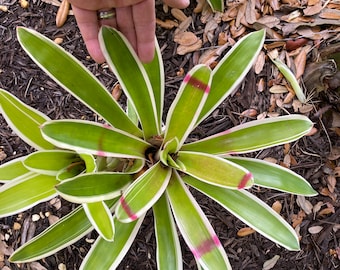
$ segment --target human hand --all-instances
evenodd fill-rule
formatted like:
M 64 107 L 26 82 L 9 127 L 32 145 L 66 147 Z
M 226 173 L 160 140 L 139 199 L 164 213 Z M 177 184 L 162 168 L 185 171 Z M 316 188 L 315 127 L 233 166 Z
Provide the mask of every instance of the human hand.
M 100 49 L 98 38 L 98 34 L 99 30 L 102 25 L 107 25 L 115 28 L 122 32 L 127 38 L 133 47 L 142 62 L 149 62 L 153 59 L 155 46 L 154 42 L 155 30 L 155 5 L 154 0 L 70 0 L 68 1 L 72 4 L 72 8 L 77 21 L 78 26 L 82 35 L 88 51 L 91 56 L 96 62 L 101 63 L 105 61 L 104 57 Z M 172 7 L 183 8 L 189 4 L 189 0 L 166 0 L 165 3 Z M 115 7 L 115 16 L 105 19 L 98 19 L 97 11 L 104 10 L 109 10 Z

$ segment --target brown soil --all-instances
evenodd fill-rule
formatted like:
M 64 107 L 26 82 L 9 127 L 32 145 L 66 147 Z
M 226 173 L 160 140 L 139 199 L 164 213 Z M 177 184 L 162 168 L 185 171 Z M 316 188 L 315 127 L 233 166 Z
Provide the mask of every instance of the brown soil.
M 290 145 L 290 168 L 305 177 L 320 194 L 307 200 L 314 206 L 320 205 L 321 209 L 302 217 L 301 222 L 297 227 L 301 236 L 301 252 L 290 252 L 268 240 L 257 233 L 244 237 L 237 237 L 237 231 L 247 226 L 215 203 L 197 192 L 194 193 L 203 210 L 210 220 L 225 248 L 234 269 L 262 269 L 263 263 L 277 255 L 281 256 L 273 269 L 340 269 L 340 236 L 339 181 L 331 185 L 329 177 L 337 177 L 336 169 L 339 165 L 339 155 L 333 151 L 330 159 L 331 149 L 339 149 L 339 131 L 331 124 L 333 113 L 339 113 L 337 93 L 321 94 L 313 110 L 308 114 L 315 123 L 317 133 Z M 113 75 L 103 66 L 95 63 L 87 57 L 87 53 L 73 17 L 70 15 L 65 25 L 59 29 L 55 25 L 56 7 L 38 0 L 31 1 L 28 9 L 24 9 L 15 1 L 9 4 L 9 12 L 0 12 L 0 30 L 1 34 L 0 51 L 0 87 L 13 93 L 27 104 L 43 112 L 53 119 L 70 118 L 96 119 L 93 113 L 59 87 L 34 64 L 21 48 L 16 38 L 16 26 L 32 27 L 52 39 L 63 37 L 62 46 L 80 60 L 111 90 L 116 81 Z M 223 103 L 215 113 L 211 116 L 194 132 L 193 136 L 202 137 L 225 129 L 254 118 L 240 115 L 249 108 L 256 109 L 257 115 L 268 111 L 270 104 L 269 82 L 272 78 L 272 64 L 267 62 L 259 76 L 251 71 L 237 93 Z M 60 217 L 69 212 L 74 206 L 62 200 L 61 208 L 57 209 L 49 203 L 43 203 L 19 215 L 0 219 L 0 255 L 18 247 L 26 234 L 37 235 L 49 225 L 46 217 L 35 222 L 31 220 L 32 215 L 49 212 L 53 215 Z M 166 76 L 166 107 L 168 108 L 176 93 L 179 82 L 183 79 L 176 74 L 182 67 L 187 72 L 194 64 L 195 58 L 192 53 L 182 56 L 176 54 L 176 44 L 173 40 L 173 30 L 164 30 L 158 26 L 157 34 L 163 53 Z M 132 247 L 118 269 L 156 269 L 155 241 L 152 216 L 149 212 Z M 0 269 L 58 269 L 58 264 L 65 264 L 68 269 L 77 269 L 90 247 L 90 240 L 97 236 L 92 232 L 87 238 L 35 264 L 10 264 L 6 257 L 0 259 Z M 0 155 L 5 154 L 6 158 L 0 158 L 0 164 L 34 151 L 15 135 L 0 115 Z M 261 188 L 253 188 L 253 192 L 269 205 L 278 200 L 283 204 L 282 214 L 291 225 L 302 210 L 295 196 Z M 254 154 L 259 158 L 271 157 L 282 163 L 287 155 L 283 145 Z M 194 258 L 182 240 L 182 245 L 184 269 L 197 269 Z M 202 34 L 204 26 L 199 20 L 199 15 L 194 15 L 194 33 Z M 164 19 L 173 17 L 163 12 L 161 5 L 157 5 L 157 17 Z M 259 92 L 255 86 L 261 78 L 266 82 L 264 91 Z M 215 31 L 214 41 L 227 23 L 223 23 Z M 322 230 L 318 234 L 310 231 L 315 226 L 321 226 Z M 184 11 L 191 15 L 193 5 Z M 286 114 L 284 110 L 276 108 L 278 114 Z M 217 44 L 206 43 L 206 48 Z

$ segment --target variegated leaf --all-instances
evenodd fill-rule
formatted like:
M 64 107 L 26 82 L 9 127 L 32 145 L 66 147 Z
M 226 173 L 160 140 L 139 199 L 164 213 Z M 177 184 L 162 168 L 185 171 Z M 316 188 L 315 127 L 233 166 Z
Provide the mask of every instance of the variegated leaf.
M 180 151 L 177 156 L 175 162 L 182 168 L 181 171 L 194 177 L 204 182 L 214 185 L 236 189 L 240 189 L 247 188 L 251 187 L 254 181 L 251 173 L 244 168 L 232 162 L 226 162 L 225 159 L 208 154 L 203 153 L 193 152 Z
M 141 131 L 130 120 L 117 102 L 113 98 L 97 78 L 77 59 L 58 45 L 41 34 L 31 29 L 18 27 L 17 32 L 18 39 L 21 45 L 26 52 L 38 66 L 67 91 L 73 95 L 91 109 L 102 117 L 113 126 L 139 137 L 142 136 Z
M 111 156 L 125 158 L 144 158 L 146 149 L 151 146 L 148 143 L 132 135 L 112 127 L 88 121 L 74 120 L 56 120 L 45 123 L 42 127 L 43 137 L 62 148 L 70 149 L 81 152 L 101 156 Z
M 129 42 L 120 32 L 113 28 L 103 26 L 100 31 L 99 36 L 100 45 L 107 62 L 117 77 L 121 85 L 124 92 L 135 109 L 141 123 L 142 129 L 144 134 L 144 138 L 148 139 L 154 136 L 159 135 L 161 131 L 159 123 L 159 117 L 157 112 L 157 108 L 153 91 L 148 74 L 142 64 Z
M 204 269 L 231 269 L 231 267 L 226 254 L 222 245 L 207 218 L 197 203 L 184 184 L 177 172 L 174 172 L 167 189 L 167 193 L 176 222 L 177 225 L 185 241 L 198 262 L 202 265 Z
M 130 222 L 135 220 L 145 213 L 160 197 L 164 192 L 168 184 L 170 177 L 171 173 L 171 169 L 165 167 L 159 162 L 158 162 L 150 168 L 135 180 L 123 193 L 120 199 L 115 212 L 117 218 L 122 222 Z

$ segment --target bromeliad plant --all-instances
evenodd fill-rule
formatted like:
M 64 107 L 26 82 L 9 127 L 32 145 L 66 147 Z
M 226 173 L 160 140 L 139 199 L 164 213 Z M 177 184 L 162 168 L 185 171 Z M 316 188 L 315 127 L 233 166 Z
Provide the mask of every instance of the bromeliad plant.
M 154 60 L 148 64 L 142 64 L 125 38 L 114 29 L 103 27 L 99 35 L 101 46 L 109 66 L 116 76 L 128 99 L 126 113 L 103 86 L 78 60 L 48 39 L 33 30 L 22 28 L 17 29 L 19 42 L 32 59 L 61 86 L 103 118 L 106 123 L 98 123 L 80 120 L 51 120 L 45 115 L 26 105 L 4 90 L 0 90 L 0 108 L 7 122 L 19 136 L 38 151 L 0 166 L 0 181 L 5 184 L 0 188 L 0 217 L 13 215 L 58 195 L 71 202 L 79 204 L 77 208 L 15 251 L 10 260 L 14 262 L 29 262 L 48 256 L 73 243 L 94 229 L 98 232 L 99 236 L 81 265 L 81 269 L 115 269 L 125 255 L 134 239 L 147 211 L 152 208 L 157 246 L 157 264 L 159 269 L 182 269 L 181 249 L 178 241 L 177 227 L 191 250 L 199 266 L 205 269 L 231 269 L 226 253 L 207 218 L 189 191 L 188 185 L 207 195 L 244 222 L 271 240 L 290 250 L 299 250 L 299 241 L 294 231 L 281 216 L 247 190 L 254 185 L 311 197 L 316 193 L 304 179 L 290 170 L 259 160 L 235 156 L 239 154 L 258 150 L 296 140 L 310 131 L 312 124 L 308 118 L 300 115 L 292 115 L 253 121 L 235 127 L 218 134 L 188 143 L 187 139 L 191 131 L 203 121 L 236 87 L 246 75 L 262 47 L 265 35 L 264 31 L 253 32 L 240 40 L 221 60 L 213 71 L 206 65 L 196 65 L 185 77 L 163 125 L 164 75 L 160 51 L 157 46 Z

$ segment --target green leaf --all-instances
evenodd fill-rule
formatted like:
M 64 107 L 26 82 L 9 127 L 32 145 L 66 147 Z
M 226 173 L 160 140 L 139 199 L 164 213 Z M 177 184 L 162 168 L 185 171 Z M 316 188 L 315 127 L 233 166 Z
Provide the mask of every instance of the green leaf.
M 161 128 L 158 122 L 159 118 L 157 114 L 157 108 L 153 91 L 148 75 L 134 50 L 125 37 L 118 31 L 112 28 L 105 26 L 103 26 L 100 31 L 99 36 L 100 45 L 107 62 L 111 69 L 117 77 L 126 95 L 135 109 L 141 123 L 142 129 L 144 134 L 144 138 L 148 139 L 161 133 Z
M 157 245 L 157 269 L 179 270 L 183 269 L 182 256 L 181 249 L 174 220 L 171 211 L 170 206 L 164 193 L 154 205 L 153 208 L 155 228 L 155 232 Z
M 82 206 L 80 206 L 62 218 L 57 222 L 48 227 L 47 229 L 27 242 L 15 251 L 10 257 L 10 261 L 18 263 L 35 261 L 49 256 L 70 245 L 71 245 L 92 231 L 93 227 L 88 219 Z M 111 207 L 116 203 L 117 199 L 107 202 L 108 206 Z
M 295 93 L 295 94 L 301 103 L 306 103 L 307 101 L 306 97 L 301 88 L 297 79 L 293 72 L 289 69 L 289 67 L 285 64 L 278 58 L 275 59 L 270 56 L 270 54 L 268 54 L 271 60 L 276 66 L 279 70 L 284 76 L 286 80 L 290 83 Z
M 158 123 L 158 124 L 161 128 L 162 125 L 163 108 L 164 98 L 164 94 L 165 88 L 164 84 L 165 80 L 164 75 L 164 64 L 163 64 L 161 52 L 156 38 L 155 43 L 155 55 L 153 60 L 149 63 L 144 63 L 143 65 L 150 81 L 152 88 L 155 100 L 155 104 L 157 109 Z
M 0 183 L 5 183 L 12 180 L 25 175 L 30 172 L 23 164 L 23 160 L 27 157 L 20 157 L 5 163 L 4 164 L 0 166 Z
M 158 162 L 150 168 L 135 180 L 123 193 L 120 199 L 115 212 L 117 218 L 122 222 L 129 222 L 133 221 L 138 218 L 146 212 L 160 197 L 164 192 L 166 188 L 170 178 L 171 173 L 171 169 L 165 167 L 159 162 Z
M 89 173 L 95 172 L 97 168 L 96 161 L 93 155 L 88 154 L 84 153 L 79 153 L 79 155 L 84 162 L 85 162 L 86 172 Z
M 99 172 L 95 173 L 89 173 L 80 175 L 68 180 L 61 182 L 56 188 L 59 194 L 67 200 L 72 202 L 79 203 L 88 203 L 97 202 L 114 198 L 120 196 L 122 191 L 132 180 L 132 176 L 128 174 L 118 173 L 112 173 Z
M 212 111 L 216 109 L 223 100 L 235 90 L 237 86 L 241 83 L 253 64 L 263 46 L 265 35 L 264 29 L 259 31 L 253 32 L 240 39 L 228 52 L 214 69 L 212 73 L 212 77 L 211 90 L 208 98 L 200 114 L 200 116 L 196 124 L 197 125 L 209 115 Z
M 177 152 L 182 145 L 193 128 L 196 122 L 200 112 L 208 96 L 210 89 L 211 72 L 210 68 L 205 65 L 197 65 L 186 75 L 177 95 L 169 110 L 167 117 L 165 134 L 164 137 L 164 143 L 177 138 L 179 144 L 175 152 Z
M 133 222 L 127 223 L 128 224 L 119 222 L 115 217 L 114 221 L 114 225 L 116 230 L 115 240 L 113 242 L 105 241 L 103 238 L 99 237 L 93 245 L 85 258 L 80 266 L 80 270 L 91 270 L 100 268 L 101 269 L 116 269 L 123 258 L 128 251 L 135 238 L 145 216 L 143 216 L 137 220 Z
M 111 212 L 109 208 L 104 201 L 98 201 L 100 202 L 87 203 L 83 204 L 83 207 L 86 214 L 91 223 L 96 230 L 99 234 L 102 237 L 107 241 L 113 241 L 114 239 L 115 230 L 114 225 L 113 218 Z
M 251 171 L 254 177 L 254 184 L 260 186 L 294 194 L 298 195 L 309 196 L 314 196 L 318 194 L 304 178 L 290 170 L 278 165 L 274 164 L 261 160 L 249 158 L 233 157 L 228 157 L 227 159 L 246 168 Z
M 51 120 L 47 116 L 31 107 L 25 104 L 17 98 L 8 92 L 0 88 L 0 111 L 8 124 L 15 133 L 22 139 L 27 143 L 36 149 L 54 149 L 55 146 L 46 141 L 42 136 L 40 131 L 40 127 L 45 121 Z
M 41 175 L 34 173 L 30 173 L 25 175 L 25 177 L 20 177 L 7 183 L 0 187 L 0 217 L 10 216 L 20 212 L 26 210 L 39 203 L 49 200 L 57 195 L 54 186 L 59 183 L 54 176 Z
M 79 207 L 49 227 L 44 231 L 19 248 L 11 255 L 10 260 L 12 262 L 19 263 L 35 261 L 47 257 L 68 246 L 74 243 L 92 231 L 93 229 L 82 207 Z
M 222 158 L 207 154 L 203 153 L 193 152 L 188 152 L 180 151 L 175 161 L 175 162 L 180 164 L 184 169 L 180 170 L 185 173 L 190 175 L 204 182 L 223 187 L 242 189 L 251 187 L 253 183 L 253 178 L 251 173 L 244 168 L 232 162 L 226 160 Z
M 167 193 L 176 222 L 183 237 L 198 262 L 206 269 L 222 270 L 231 269 L 228 259 L 223 247 L 213 229 L 207 218 L 197 203 L 184 184 L 177 172 L 174 172 L 167 189 Z
M 112 127 L 88 121 L 76 120 L 56 120 L 45 123 L 42 127 L 43 136 L 49 141 L 53 142 L 61 148 L 71 149 L 75 151 L 83 152 L 100 156 L 112 156 L 126 158 L 144 158 L 146 149 L 151 145 L 148 143 L 132 135 Z
M 210 197 L 217 202 L 234 215 L 248 225 L 269 239 L 290 250 L 299 250 L 299 240 L 293 228 L 278 214 L 270 207 L 255 196 L 244 190 L 231 190 L 207 184 L 197 180 L 189 176 L 185 176 L 184 181 L 206 195 Z
M 29 155 L 23 162 L 26 167 L 31 171 L 41 174 L 52 175 L 56 176 L 59 171 L 69 166 L 73 163 L 79 163 L 79 162 L 83 163 L 79 156 L 74 152 L 70 151 L 58 150 L 52 150 L 48 151 L 41 151 L 35 152 Z
M 225 156 L 230 154 L 250 152 L 290 142 L 298 139 L 307 134 L 312 129 L 313 125 L 309 118 L 301 115 L 290 115 L 273 118 L 269 118 L 251 121 L 237 126 L 223 132 L 195 142 L 183 145 L 182 150 L 191 151 L 203 152 Z
M 207 0 L 207 1 L 212 9 L 213 11 L 217 11 L 222 12 L 224 11 L 224 1 L 222 0 Z
M 103 118 L 113 126 L 130 133 L 141 138 L 142 133 L 130 120 L 120 106 L 96 77 L 78 60 L 55 43 L 34 30 L 21 27 L 17 27 L 17 33 L 18 39 L 21 45 L 26 52 L 39 67 L 67 91 Z

